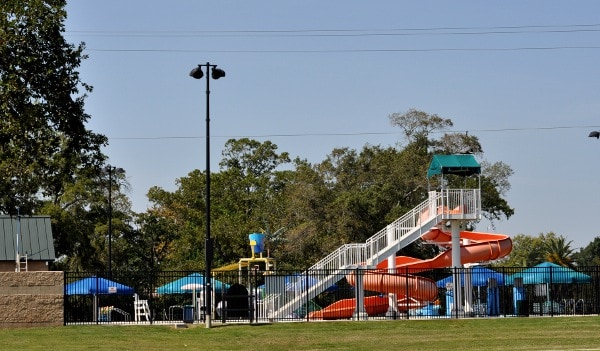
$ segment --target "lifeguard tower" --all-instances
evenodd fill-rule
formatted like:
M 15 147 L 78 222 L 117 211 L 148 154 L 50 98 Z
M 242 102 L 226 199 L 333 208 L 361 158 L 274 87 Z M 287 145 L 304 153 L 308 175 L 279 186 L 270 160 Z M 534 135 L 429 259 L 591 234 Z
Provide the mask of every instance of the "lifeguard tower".
M 232 271 L 237 269 L 239 272 L 239 283 L 243 285 L 243 278 L 247 277 L 252 274 L 260 272 L 263 274 L 268 274 L 276 270 L 276 260 L 270 257 L 268 252 L 265 253 L 265 234 L 261 233 L 252 233 L 248 235 L 251 251 L 251 257 L 241 258 L 237 263 L 233 263 L 213 270 L 214 273 Z
M 264 264 L 263 270 L 267 271 L 275 269 L 275 259 L 268 257 L 268 252 L 266 257 L 263 257 L 264 248 L 265 240 L 265 234 L 259 233 L 253 233 L 249 234 L 249 238 L 252 254 L 251 258 L 240 258 L 238 265 L 240 270 L 244 267 L 259 264 Z
M 239 284 L 234 284 L 227 290 L 227 296 L 224 296 L 225 302 L 224 306 L 230 312 L 226 312 L 221 316 L 247 316 L 251 319 L 254 318 L 254 314 L 255 302 L 260 299 L 260 293 L 258 287 L 262 282 L 262 276 L 269 276 L 274 273 L 276 266 L 276 260 L 270 257 L 268 251 L 265 253 L 265 234 L 261 233 L 252 233 L 248 235 L 251 251 L 251 257 L 241 258 L 238 262 L 217 268 L 212 271 L 215 275 L 222 274 L 225 279 L 227 275 L 226 272 L 230 272 L 238 270 L 237 278 Z M 223 307 L 217 306 L 217 310 Z
M 241 258 L 238 263 L 238 269 L 240 273 L 240 284 L 242 279 L 244 268 L 248 276 L 250 274 L 255 274 L 258 272 L 262 272 L 265 274 L 276 269 L 276 262 L 273 258 L 267 257 L 270 255 L 263 256 L 265 245 L 265 234 L 261 233 L 253 233 L 249 234 L 249 238 L 251 249 L 251 257 L 247 258 Z

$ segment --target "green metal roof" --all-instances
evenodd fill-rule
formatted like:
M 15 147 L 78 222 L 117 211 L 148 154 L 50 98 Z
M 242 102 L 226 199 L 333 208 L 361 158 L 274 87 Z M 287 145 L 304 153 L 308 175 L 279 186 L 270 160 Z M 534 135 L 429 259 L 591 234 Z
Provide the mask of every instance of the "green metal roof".
M 20 220 L 19 251 L 21 255 L 27 255 L 29 260 L 52 261 L 56 259 L 55 254 L 54 245 L 51 227 L 51 221 L 49 216 L 21 216 Z M 18 224 L 18 220 L 16 216 L 0 216 L 0 261 L 14 261 L 16 258 L 16 237 Z
M 434 175 L 453 174 L 463 176 L 467 176 L 481 173 L 481 167 L 472 154 L 459 154 L 457 155 L 434 155 L 428 169 L 427 176 L 430 177 Z

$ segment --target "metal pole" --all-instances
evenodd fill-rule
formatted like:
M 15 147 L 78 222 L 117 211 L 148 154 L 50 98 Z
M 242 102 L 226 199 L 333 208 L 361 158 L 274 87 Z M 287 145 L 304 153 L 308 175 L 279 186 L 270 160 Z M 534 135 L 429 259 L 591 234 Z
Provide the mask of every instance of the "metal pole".
M 464 312 L 463 305 L 463 299 L 461 277 L 462 269 L 460 239 L 460 220 L 450 220 L 451 224 L 451 241 L 452 255 L 451 253 L 452 260 L 454 297 L 454 305 L 455 317 L 462 317 Z
M 206 231 L 205 254 L 205 314 L 206 328 L 211 328 L 211 295 L 212 291 L 211 286 L 211 273 L 212 249 L 212 243 L 210 225 L 211 212 L 210 205 L 210 98 L 210 64 L 208 61 L 206 64 L 206 195 Z
M 109 215 L 108 228 L 108 261 L 109 279 L 112 279 L 112 171 L 113 167 L 109 165 L 108 168 L 109 181 L 108 194 Z
M 20 224 L 21 219 L 20 212 L 20 207 L 17 207 L 17 223 L 16 244 L 16 272 L 20 272 L 20 244 L 19 244 L 21 228 L 21 222 Z
M 225 76 L 225 71 L 218 69 L 208 62 L 204 65 L 199 65 L 190 72 L 190 76 L 196 79 L 201 79 L 204 75 L 201 67 L 206 67 L 206 156 L 206 198 L 205 202 L 206 210 L 206 224 L 205 247 L 205 265 L 204 288 L 205 313 L 206 327 L 211 328 L 212 308 L 212 283 L 211 266 L 213 254 L 213 243 L 210 228 L 211 223 L 210 216 L 211 211 L 210 206 L 210 178 L 211 174 L 210 169 L 210 82 L 211 76 L 214 80 Z M 213 71 L 211 75 L 211 67 Z

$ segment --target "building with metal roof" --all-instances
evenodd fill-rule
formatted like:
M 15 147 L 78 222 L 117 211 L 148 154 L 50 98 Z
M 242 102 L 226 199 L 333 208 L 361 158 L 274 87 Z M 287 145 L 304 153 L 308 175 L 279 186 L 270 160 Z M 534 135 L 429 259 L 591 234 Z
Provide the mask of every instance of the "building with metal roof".
M 55 260 L 54 241 L 51 226 L 51 220 L 49 216 L 12 216 L 2 215 L 0 218 L 0 271 L 4 272 L 13 271 L 48 271 L 48 263 Z

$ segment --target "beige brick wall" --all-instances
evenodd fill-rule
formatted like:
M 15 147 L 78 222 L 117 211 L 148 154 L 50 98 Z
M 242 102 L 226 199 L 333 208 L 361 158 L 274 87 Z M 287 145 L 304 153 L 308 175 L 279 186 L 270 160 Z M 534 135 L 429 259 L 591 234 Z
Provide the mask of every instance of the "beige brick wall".
M 55 325 L 63 325 L 64 285 L 63 272 L 48 271 L 44 272 L 0 272 L 0 327 L 44 326 Z
M 35 261 L 29 260 L 28 263 L 27 270 L 30 271 L 48 271 L 48 266 L 46 262 L 44 261 Z M 0 272 L 14 272 L 16 267 L 16 263 L 13 261 L 0 261 Z M 21 270 L 24 271 L 24 269 Z

